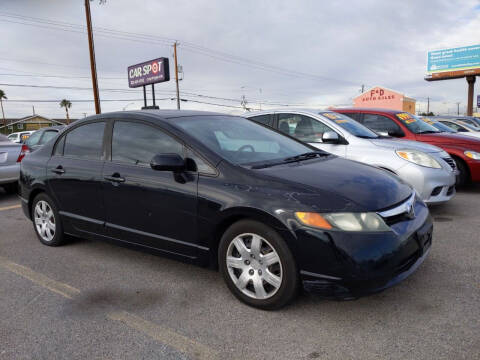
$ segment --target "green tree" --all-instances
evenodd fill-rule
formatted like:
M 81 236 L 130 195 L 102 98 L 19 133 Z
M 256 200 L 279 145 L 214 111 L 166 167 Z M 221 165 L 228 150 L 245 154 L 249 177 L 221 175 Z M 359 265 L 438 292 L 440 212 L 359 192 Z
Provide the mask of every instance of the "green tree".
M 3 99 L 7 99 L 7 98 L 3 90 L 0 89 L 0 102 L 2 113 L 3 119 L 3 123 L 5 127 L 6 127 L 6 119 L 4 114 L 3 103 Z M 6 132 L 6 128 L 5 129 Z
M 69 112 L 68 109 L 71 108 L 72 104 L 69 100 L 63 99 L 60 103 L 60 107 L 64 107 L 66 112 L 66 121 L 67 125 L 70 124 Z

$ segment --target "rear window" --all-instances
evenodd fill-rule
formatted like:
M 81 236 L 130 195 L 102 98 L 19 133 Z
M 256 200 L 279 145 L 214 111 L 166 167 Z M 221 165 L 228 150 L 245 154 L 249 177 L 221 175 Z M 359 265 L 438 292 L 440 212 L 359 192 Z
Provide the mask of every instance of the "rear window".
M 43 145 L 44 144 L 53 138 L 57 135 L 58 131 L 52 130 L 47 130 L 49 131 L 45 131 L 42 138 L 41 139 L 39 143 L 39 145 Z

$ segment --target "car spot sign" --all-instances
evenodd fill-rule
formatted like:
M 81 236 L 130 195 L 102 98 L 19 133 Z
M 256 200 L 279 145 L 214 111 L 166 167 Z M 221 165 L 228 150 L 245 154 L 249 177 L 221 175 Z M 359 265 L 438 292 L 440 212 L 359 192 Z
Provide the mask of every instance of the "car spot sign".
M 152 60 L 138 64 L 129 66 L 127 71 L 129 87 L 133 88 L 147 85 L 157 83 L 168 81 L 170 80 L 169 65 L 169 59 L 164 57 Z

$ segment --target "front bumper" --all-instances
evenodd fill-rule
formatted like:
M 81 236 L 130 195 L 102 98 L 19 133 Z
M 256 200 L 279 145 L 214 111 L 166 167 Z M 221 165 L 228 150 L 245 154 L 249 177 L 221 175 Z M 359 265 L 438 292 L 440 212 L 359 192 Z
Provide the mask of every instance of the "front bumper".
M 468 165 L 471 177 L 471 180 L 474 182 L 480 182 L 480 160 L 474 160 L 468 159 L 467 161 L 467 165 Z
M 0 185 L 11 183 L 18 181 L 20 172 L 20 163 L 16 163 L 12 165 L 4 165 L 0 166 Z
M 378 233 L 366 233 L 326 232 L 303 228 L 297 229 L 298 241 L 302 244 L 301 267 L 300 273 L 305 291 L 314 292 L 326 298 L 345 299 L 351 299 L 378 292 L 399 283 L 414 272 L 428 255 L 432 240 L 433 224 L 426 205 L 419 201 L 415 206 L 416 219 L 403 221 L 390 225 L 393 231 Z
M 450 169 L 436 169 L 423 167 L 413 164 L 408 164 L 397 170 L 397 174 L 414 188 L 423 201 L 430 204 L 437 204 L 445 202 L 453 198 L 456 193 L 455 188 L 456 176 L 455 172 Z

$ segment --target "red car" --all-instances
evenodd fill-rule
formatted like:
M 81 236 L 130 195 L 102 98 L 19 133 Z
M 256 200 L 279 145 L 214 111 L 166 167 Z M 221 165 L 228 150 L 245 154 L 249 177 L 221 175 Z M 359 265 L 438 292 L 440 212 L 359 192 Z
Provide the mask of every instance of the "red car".
M 408 140 L 414 140 L 431 144 L 441 148 L 447 152 L 455 161 L 460 174 L 457 177 L 457 185 L 463 185 L 471 181 L 476 182 L 480 182 L 480 139 L 470 137 L 458 134 L 446 133 L 442 132 L 436 128 L 417 117 L 407 112 L 383 109 L 355 108 L 350 108 L 346 109 L 334 109 L 334 111 L 344 114 L 354 119 L 367 127 L 380 134 Z

